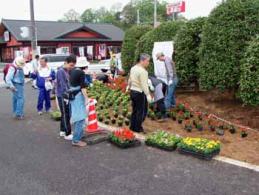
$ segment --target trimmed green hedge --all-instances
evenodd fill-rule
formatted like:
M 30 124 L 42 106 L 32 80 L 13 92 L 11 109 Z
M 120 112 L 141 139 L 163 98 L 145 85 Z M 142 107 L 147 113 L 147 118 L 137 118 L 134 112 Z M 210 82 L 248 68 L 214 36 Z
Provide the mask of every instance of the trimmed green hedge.
M 247 42 L 251 40 L 252 37 L 259 33 L 259 0 L 227 0 L 212 11 L 205 24 L 202 36 L 202 43 L 200 49 L 200 61 L 199 65 L 200 85 L 205 89 L 217 88 L 221 90 L 228 89 L 238 89 L 238 84 L 240 77 L 240 61 L 243 57 L 244 52 Z
M 130 29 L 126 31 L 122 47 L 122 60 L 123 68 L 126 73 L 128 73 L 130 69 L 134 64 L 134 60 L 136 47 L 137 43 L 141 36 L 142 36 L 152 29 L 152 27 L 151 26 L 143 25 L 137 25 L 139 26 L 134 26 L 130 28 Z
M 135 55 L 135 62 L 137 61 L 141 53 L 146 53 L 152 56 L 152 53 L 154 42 L 167 41 L 173 41 L 179 29 L 183 26 L 184 22 L 178 22 L 167 22 L 162 24 L 158 27 L 147 33 L 141 37 L 137 45 L 137 49 Z M 152 75 L 154 71 L 154 69 L 153 64 L 152 61 L 149 67 L 149 71 Z
M 186 25 L 181 28 L 178 33 L 176 37 L 175 48 L 175 59 L 177 70 L 178 77 L 180 78 L 180 82 L 187 85 L 191 83 L 198 83 L 198 72 L 199 52 L 199 48 L 201 41 L 201 35 L 203 26 L 206 20 L 206 18 L 196 18 L 198 19 L 191 20 L 186 23 Z
M 241 76 L 240 81 L 239 96 L 244 103 L 249 105 L 253 105 L 254 106 L 259 105 L 259 34 L 253 41 L 252 40 L 246 50 L 244 59 L 242 60 L 241 69 Z

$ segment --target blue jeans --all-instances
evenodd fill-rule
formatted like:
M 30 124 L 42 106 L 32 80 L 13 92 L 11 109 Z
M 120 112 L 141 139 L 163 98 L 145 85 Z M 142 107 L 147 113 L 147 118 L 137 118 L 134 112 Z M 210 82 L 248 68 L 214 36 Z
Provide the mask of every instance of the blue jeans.
M 176 105 L 175 95 L 175 91 L 178 83 L 178 79 L 176 76 L 173 80 L 173 83 L 167 87 L 167 93 L 165 99 L 165 105 L 166 109 L 170 109 L 172 107 Z
M 21 84 L 14 83 L 14 88 L 15 86 L 16 90 L 17 91 L 13 92 L 13 101 L 12 99 L 13 105 L 13 113 L 14 115 L 20 117 L 18 116 L 23 116 L 24 114 L 24 86 L 25 85 Z
M 74 130 L 73 133 L 73 143 L 78 143 L 80 141 L 84 134 L 85 122 L 85 120 L 80 120 L 82 121 L 77 121 L 73 123 Z
M 51 107 L 50 92 L 51 91 L 46 91 L 46 89 L 44 88 L 39 88 L 39 93 L 38 100 L 37 109 L 38 111 L 42 111 L 43 109 L 43 105 L 45 101 L 45 107 L 46 111 L 49 111 Z

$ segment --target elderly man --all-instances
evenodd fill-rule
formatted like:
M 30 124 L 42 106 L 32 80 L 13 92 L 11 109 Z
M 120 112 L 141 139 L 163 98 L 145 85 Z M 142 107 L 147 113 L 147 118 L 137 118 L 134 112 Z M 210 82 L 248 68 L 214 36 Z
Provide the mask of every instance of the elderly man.
M 149 65 L 150 61 L 150 56 L 147 54 L 141 54 L 140 59 L 137 65 L 133 66 L 130 71 L 129 83 L 128 87 L 131 91 L 130 94 L 132 102 L 132 110 L 133 110 L 131 118 L 131 125 L 130 129 L 136 132 L 143 132 L 144 134 L 144 128 L 143 130 L 142 124 L 144 121 L 147 114 L 147 110 L 148 106 L 147 102 L 151 103 L 153 100 L 150 94 L 149 88 L 148 85 L 148 73 L 146 69 Z
M 164 62 L 165 70 L 163 74 L 157 75 L 156 75 L 158 79 L 162 80 L 167 86 L 166 96 L 165 99 L 165 103 L 166 109 L 171 109 L 169 108 L 175 107 L 176 103 L 175 96 L 175 90 L 178 83 L 178 77 L 177 77 L 175 64 L 170 57 L 165 56 L 163 53 L 157 53 L 156 56 L 159 61 Z
M 13 107 L 13 112 L 15 119 L 21 120 L 24 119 L 24 77 L 23 66 L 25 65 L 25 61 L 23 57 L 18 57 L 14 60 L 13 64 L 7 65 L 6 72 L 5 81 L 9 89 L 12 91 L 13 95 L 13 101 L 12 99 Z

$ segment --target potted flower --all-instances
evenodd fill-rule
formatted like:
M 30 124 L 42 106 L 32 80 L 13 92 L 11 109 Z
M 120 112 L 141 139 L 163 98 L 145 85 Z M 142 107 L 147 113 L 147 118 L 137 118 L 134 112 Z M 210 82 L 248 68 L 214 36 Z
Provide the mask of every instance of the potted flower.
M 138 140 L 136 138 L 133 132 L 126 128 L 122 128 L 122 129 L 112 132 L 109 136 L 109 141 L 113 144 L 121 148 L 127 148 L 141 145 L 141 142 Z
M 224 126 L 225 125 L 221 124 L 217 127 L 216 128 L 216 134 L 220 136 L 223 136 L 224 134 Z
M 241 128 L 241 137 L 244 138 L 248 136 L 247 129 L 245 128 Z
M 147 136 L 146 140 L 145 141 L 146 145 L 158 148 L 169 151 L 172 151 L 176 149 L 177 147 L 177 143 L 179 143 L 181 139 L 181 138 L 178 137 L 174 135 L 164 131 L 159 130 L 159 131 L 153 133 Z
M 177 111 L 180 112 L 180 111 L 184 112 L 185 111 L 185 107 L 183 103 L 179 103 L 176 108 L 177 108 Z
M 197 115 L 198 119 L 202 121 L 203 120 L 203 116 L 201 112 L 196 112 L 196 117 Z
M 184 112 L 182 111 L 181 110 L 178 114 L 178 123 L 181 124 L 182 124 L 184 117 Z
M 215 131 L 217 125 L 215 120 L 211 119 L 209 119 L 208 122 L 208 126 L 211 131 Z
M 196 125 L 196 129 L 200 131 L 203 131 L 204 127 L 203 129 L 203 126 L 199 121 Z
M 99 115 L 98 117 L 98 121 L 103 122 L 104 119 L 102 115 Z
M 111 121 L 111 122 L 113 125 L 116 124 L 117 120 L 116 122 L 116 118 L 112 118 Z
M 192 125 L 190 120 L 186 120 L 185 123 L 185 127 L 184 128 L 187 132 L 191 132 L 192 130 Z
M 184 114 L 184 118 L 187 120 L 191 118 L 190 115 L 190 111 L 185 111 Z
M 229 128 L 229 132 L 232 134 L 235 134 L 236 133 L 236 129 L 235 126 L 231 125 Z
M 154 112 L 150 113 L 150 118 L 151 120 L 155 120 L 156 118 L 156 116 Z
M 183 139 L 182 139 L 180 143 L 178 143 L 178 151 L 183 154 L 187 154 L 203 159 L 207 160 L 211 160 L 215 155 L 219 154 L 220 150 L 220 142 L 217 141 L 200 138 L 192 138 L 188 137 Z
M 103 122 L 107 125 L 109 125 L 110 124 L 110 120 L 107 119 Z
M 177 118 L 177 115 L 175 111 L 171 111 L 170 114 L 170 116 L 175 122 Z
M 124 121 L 126 126 L 129 126 L 130 124 L 130 120 L 129 119 L 125 119 L 125 121 Z
M 124 122 L 122 119 L 119 119 L 118 123 L 117 123 L 119 127 L 122 127 Z

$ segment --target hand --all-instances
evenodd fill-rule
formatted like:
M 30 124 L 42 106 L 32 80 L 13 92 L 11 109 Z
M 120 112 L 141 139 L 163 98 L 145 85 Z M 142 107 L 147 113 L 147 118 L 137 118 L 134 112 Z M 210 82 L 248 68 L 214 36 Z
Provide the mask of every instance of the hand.
M 126 89 L 126 93 L 130 92 L 129 91 L 129 86 L 127 86 Z
M 14 87 L 10 87 L 10 89 L 12 92 L 16 92 L 18 90 Z
M 171 85 L 173 84 L 173 80 L 170 80 L 168 84 Z
M 148 95 L 147 98 L 148 103 L 153 103 L 154 101 L 154 97 L 153 99 L 151 95 Z

